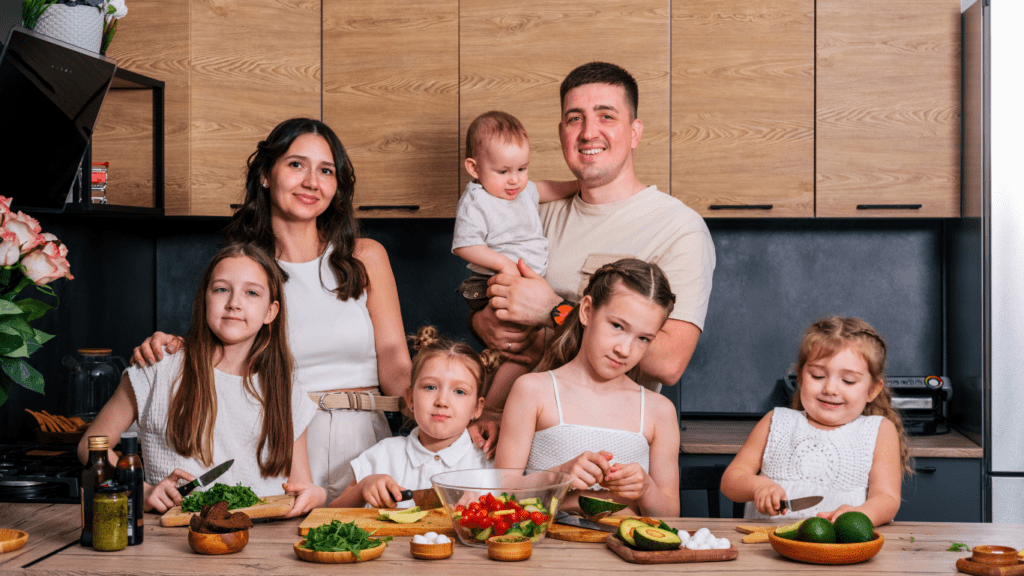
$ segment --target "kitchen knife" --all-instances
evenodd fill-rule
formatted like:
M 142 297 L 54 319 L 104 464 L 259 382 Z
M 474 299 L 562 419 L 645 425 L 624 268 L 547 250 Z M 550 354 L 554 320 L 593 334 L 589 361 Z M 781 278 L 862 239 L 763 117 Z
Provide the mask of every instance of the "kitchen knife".
M 809 508 L 818 504 L 823 500 L 823 496 L 809 496 L 790 500 L 781 500 L 780 505 L 780 510 L 797 511 Z
M 225 462 L 215 467 L 209 471 L 196 478 L 195 480 L 177 488 L 182 497 L 189 495 L 196 487 L 205 487 L 218 478 L 232 466 L 234 459 Z
M 423 511 L 442 507 L 438 494 L 431 488 L 429 489 L 415 490 L 405 490 L 401 491 L 402 497 L 400 501 L 413 500 L 415 505 L 420 507 Z
M 557 523 L 587 529 L 615 533 L 618 531 L 618 527 L 596 522 L 579 517 L 570 514 L 560 510 L 556 515 L 554 521 Z

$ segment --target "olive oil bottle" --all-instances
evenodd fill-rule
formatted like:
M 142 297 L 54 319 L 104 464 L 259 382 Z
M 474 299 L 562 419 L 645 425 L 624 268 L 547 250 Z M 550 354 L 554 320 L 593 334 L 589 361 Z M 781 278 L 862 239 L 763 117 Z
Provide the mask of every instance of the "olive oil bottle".
M 138 438 L 135 432 L 127 432 L 120 435 L 121 455 L 116 466 L 117 482 L 128 487 L 128 519 L 127 542 L 129 546 L 140 544 L 143 542 L 144 533 L 143 529 L 144 519 L 143 511 L 144 499 L 143 483 L 144 479 L 144 472 L 142 460 L 138 452 Z
M 90 436 L 88 440 L 89 452 L 89 459 L 82 473 L 80 490 L 82 517 L 82 528 L 80 541 L 83 546 L 92 546 L 93 542 L 93 502 L 95 495 L 96 487 L 102 483 L 115 477 L 115 470 L 108 459 L 109 440 L 107 436 Z

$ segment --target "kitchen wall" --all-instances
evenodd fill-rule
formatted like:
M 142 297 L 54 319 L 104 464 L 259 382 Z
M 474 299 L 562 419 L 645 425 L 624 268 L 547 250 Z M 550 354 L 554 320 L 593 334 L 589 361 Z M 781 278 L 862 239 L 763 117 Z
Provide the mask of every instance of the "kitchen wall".
M 940 220 L 820 220 L 709 220 L 718 260 L 705 331 L 681 383 L 664 391 L 685 412 L 762 414 L 781 401 L 776 384 L 794 361 L 801 335 L 811 321 L 829 314 L 858 315 L 873 323 L 889 341 L 891 375 L 924 375 L 943 371 L 944 222 Z M 60 309 L 46 317 L 40 328 L 59 335 L 30 359 L 47 377 L 46 397 L 18 389 L 0 410 L 0 439 L 29 436 L 31 421 L 22 408 L 62 411 L 66 387 L 59 359 L 79 347 L 110 347 L 123 356 L 155 329 L 180 333 L 186 331 L 197 278 L 220 243 L 221 218 L 122 219 L 42 216 L 42 225 L 68 242 L 74 282 L 60 281 L 54 285 L 61 299 Z M 453 289 L 466 273 L 463 262 L 450 254 L 452 219 L 419 220 L 363 220 L 363 232 L 386 246 L 398 282 L 406 332 L 428 322 L 456 337 L 470 338 L 465 327 L 466 307 Z

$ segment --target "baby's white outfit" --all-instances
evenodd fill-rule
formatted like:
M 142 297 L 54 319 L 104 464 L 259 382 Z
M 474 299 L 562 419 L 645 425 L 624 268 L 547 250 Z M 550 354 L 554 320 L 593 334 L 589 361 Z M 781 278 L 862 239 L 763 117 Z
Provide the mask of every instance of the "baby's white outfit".
M 884 416 L 860 416 L 851 422 L 833 430 L 822 430 L 810 425 L 805 412 L 775 407 L 762 462 L 761 474 L 770 478 L 781 486 L 790 500 L 807 496 L 824 496 L 824 500 L 814 507 L 786 514 L 786 519 L 798 519 L 816 516 L 819 511 L 833 511 L 843 504 L 858 506 L 866 501 L 869 475 L 871 470 L 878 430 Z M 752 502 L 747 502 L 744 518 L 770 518 L 759 513 Z
M 616 462 L 640 464 L 645 472 L 649 472 L 650 446 L 643 433 L 646 390 L 641 387 L 640 420 L 639 432 L 565 423 L 562 414 L 557 381 L 553 372 L 549 371 L 552 380 L 559 420 L 557 425 L 535 432 L 526 468 L 546 470 L 570 461 L 586 451 L 594 452 L 604 450 L 611 452 Z
M 372 474 L 386 474 L 392 477 L 403 489 L 418 490 L 432 487 L 430 479 L 433 475 L 448 471 L 487 468 L 493 467 L 493 462 L 488 460 L 485 453 L 474 445 L 467 430 L 451 445 L 437 452 L 428 451 L 419 440 L 419 428 L 415 427 L 407 437 L 399 436 L 383 439 L 351 461 L 350 465 L 356 482 Z M 412 499 L 397 503 L 399 508 L 408 508 L 414 505 Z

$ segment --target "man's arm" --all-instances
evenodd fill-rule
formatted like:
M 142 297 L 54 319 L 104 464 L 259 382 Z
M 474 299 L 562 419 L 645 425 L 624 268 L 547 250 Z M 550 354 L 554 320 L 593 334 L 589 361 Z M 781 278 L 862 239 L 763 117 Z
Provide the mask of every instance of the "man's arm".
M 674 385 L 678 382 L 685 370 L 693 354 L 701 332 L 697 326 L 691 323 L 679 320 L 669 319 L 655 338 L 641 362 L 640 366 L 645 375 L 654 380 L 668 386 Z

